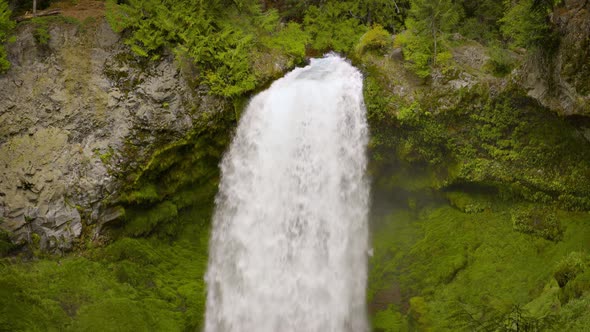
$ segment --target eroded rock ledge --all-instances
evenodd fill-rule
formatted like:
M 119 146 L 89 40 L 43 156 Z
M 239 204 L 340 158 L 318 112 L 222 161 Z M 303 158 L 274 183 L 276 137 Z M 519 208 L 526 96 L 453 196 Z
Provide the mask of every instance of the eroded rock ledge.
M 186 135 L 204 112 L 217 112 L 228 106 L 224 102 L 208 96 L 202 88 L 193 86 L 190 79 L 193 74 L 182 71 L 171 56 L 159 62 L 143 62 L 131 55 L 120 39 L 102 20 L 91 27 L 72 24 L 54 24 L 48 30 L 50 37 L 48 44 L 41 44 L 34 39 L 34 25 L 24 25 L 17 28 L 17 42 L 8 47 L 9 58 L 13 66 L 7 74 L 0 76 L 0 187 L 0 229 L 8 231 L 15 242 L 37 242 L 43 250 L 57 251 L 71 249 L 80 236 L 96 237 L 104 224 L 120 217 L 120 210 L 111 204 L 126 179 L 122 176 L 138 168 L 157 149 Z

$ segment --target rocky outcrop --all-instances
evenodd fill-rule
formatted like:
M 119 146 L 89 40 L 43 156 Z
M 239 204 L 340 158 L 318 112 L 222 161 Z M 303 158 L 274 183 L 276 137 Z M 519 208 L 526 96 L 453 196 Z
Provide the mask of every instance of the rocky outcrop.
M 158 62 L 143 62 L 130 54 L 120 39 L 104 21 L 89 27 L 72 24 L 53 24 L 48 29 L 50 38 L 47 44 L 40 44 L 34 37 L 35 25 L 20 26 L 17 31 L 17 42 L 7 47 L 12 67 L 8 73 L 0 76 L 0 228 L 11 233 L 15 241 L 39 242 L 42 249 L 55 251 L 71 249 L 81 234 L 96 236 L 102 225 L 120 217 L 120 210 L 111 203 L 125 181 L 132 180 L 124 176 L 138 167 L 159 147 L 184 136 L 192 127 L 203 111 L 216 112 L 227 106 L 208 94 L 185 78 L 192 75 L 180 70 L 171 57 Z
M 564 115 L 590 115 L 590 0 L 567 0 L 557 7 L 552 15 L 551 20 L 559 36 L 559 43 L 556 50 L 546 49 L 536 55 L 526 68 L 525 86 L 529 89 L 529 95 L 538 100 L 544 105 Z

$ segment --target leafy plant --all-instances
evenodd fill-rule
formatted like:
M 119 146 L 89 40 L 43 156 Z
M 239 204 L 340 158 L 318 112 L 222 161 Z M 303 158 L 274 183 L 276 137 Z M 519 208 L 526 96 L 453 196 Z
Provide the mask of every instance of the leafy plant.
M 511 216 L 514 230 L 527 234 L 538 236 L 553 241 L 560 241 L 563 237 L 564 229 L 553 211 L 546 209 L 537 208 L 533 206 L 518 208 L 512 211 Z
M 404 57 L 411 62 L 410 68 L 414 70 L 420 77 L 427 77 L 430 73 L 429 65 L 435 65 L 436 67 L 439 53 L 445 50 L 445 42 L 449 34 L 457 25 L 462 15 L 461 8 L 449 0 L 412 0 L 409 13 L 409 17 L 406 21 L 407 31 L 403 33 L 401 39 L 397 42 L 404 47 Z
M 188 56 L 201 72 L 199 79 L 210 87 L 211 93 L 226 97 L 234 98 L 253 90 L 259 82 L 252 66 L 255 52 L 265 52 L 265 47 L 275 47 L 286 53 L 292 53 L 297 57 L 301 56 L 304 43 L 295 44 L 293 39 L 303 36 L 297 35 L 298 25 L 292 25 L 280 30 L 277 13 L 271 10 L 264 12 L 258 2 L 253 0 L 237 1 L 180 1 L 130 0 L 124 4 L 118 4 L 113 0 L 107 2 L 107 19 L 115 31 L 129 30 L 130 34 L 126 41 L 133 52 L 139 56 L 156 60 L 160 58 L 164 49 L 170 49 L 180 56 Z M 276 41 L 264 44 L 263 40 L 268 40 L 269 36 L 277 32 L 282 36 L 289 36 L 290 41 Z
M 333 50 L 337 52 L 349 52 L 357 42 L 362 34 L 366 31 L 366 27 L 356 18 L 350 15 L 351 3 L 345 2 L 327 2 L 323 7 L 311 6 L 307 9 L 304 19 L 304 30 L 309 33 L 311 40 L 311 47 L 317 51 L 324 52 L 324 51 Z
M 358 55 L 362 55 L 364 52 L 373 50 L 381 53 L 385 51 L 393 45 L 391 35 L 380 25 L 374 25 L 372 29 L 363 34 L 358 43 L 355 47 L 355 51 Z
M 569 282 L 573 280 L 579 275 L 580 275 L 590 267 L 590 260 L 587 254 L 580 252 L 571 252 L 557 264 L 553 274 L 554 277 L 557 281 L 560 287 L 565 287 Z

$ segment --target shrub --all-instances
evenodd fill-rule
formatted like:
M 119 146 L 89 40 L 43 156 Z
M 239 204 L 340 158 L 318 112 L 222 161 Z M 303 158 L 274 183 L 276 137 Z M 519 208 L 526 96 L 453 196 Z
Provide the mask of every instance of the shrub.
M 514 230 L 519 232 L 544 238 L 553 241 L 558 241 L 562 239 L 564 230 L 555 213 L 555 212 L 546 208 L 540 208 L 533 206 L 516 208 L 511 212 L 511 216 Z
M 447 192 L 446 196 L 452 206 L 456 207 L 456 208 L 465 213 L 479 213 L 491 208 L 491 203 L 474 197 L 468 194 L 461 192 Z
M 276 37 L 270 39 L 266 44 L 270 48 L 277 48 L 289 55 L 294 57 L 296 61 L 303 60 L 305 56 L 305 49 L 306 45 L 309 40 L 309 35 L 304 31 L 302 29 L 301 25 L 295 22 L 289 22 L 287 25 L 281 28 Z
M 512 40 L 512 45 L 516 47 L 522 47 L 527 48 L 541 46 L 551 37 L 551 30 L 546 20 L 546 12 L 539 9 L 535 10 L 533 7 L 534 0 L 521 0 L 516 5 L 509 9 L 500 21 L 501 25 L 501 31 L 504 35 Z
M 509 51 L 503 48 L 497 44 L 493 44 L 488 51 L 489 58 L 486 65 L 491 72 L 498 77 L 502 77 L 510 73 L 516 64 L 516 60 Z
M 553 275 L 556 280 L 561 288 L 565 286 L 571 281 L 588 269 L 589 264 L 590 260 L 587 254 L 579 252 L 572 252 L 559 262 L 556 267 L 554 271 Z
M 392 39 L 390 34 L 383 27 L 379 25 L 375 25 L 372 29 L 366 32 L 360 39 L 358 43 L 355 48 L 355 52 L 360 55 L 367 51 L 373 50 L 377 51 L 382 52 L 386 51 L 392 44 Z
M 108 0 L 107 5 L 107 20 L 114 30 L 120 32 L 124 30 L 130 31 L 126 42 L 137 56 L 158 60 L 165 49 L 171 49 L 180 57 L 188 56 L 200 71 L 200 79 L 209 87 L 212 94 L 233 98 L 254 90 L 258 82 L 253 66 L 255 53 L 266 52 L 263 40 L 276 33 L 287 35 L 293 40 L 302 36 L 295 35 L 298 26 L 287 26 L 286 31 L 280 29 L 278 13 L 272 10 L 264 12 L 259 2 L 254 0 L 230 2 L 214 1 L 195 1 L 184 0 L 180 1 L 130 0 L 120 5 L 114 0 Z M 301 57 L 303 47 L 301 42 L 295 45 L 290 40 L 286 43 L 276 42 L 265 47 L 276 47 L 287 53 L 292 52 Z
M 10 239 L 10 238 L 9 234 L 1 229 L 0 230 L 0 257 L 2 257 L 9 253 L 13 248 L 14 250 L 14 245 Z M 1 218 L 0 221 L 1 223 Z
M 590 270 L 586 269 L 582 274 L 577 275 L 574 279 L 567 283 L 563 289 L 560 297 L 561 301 L 565 303 L 571 300 L 580 298 L 586 294 L 590 292 Z

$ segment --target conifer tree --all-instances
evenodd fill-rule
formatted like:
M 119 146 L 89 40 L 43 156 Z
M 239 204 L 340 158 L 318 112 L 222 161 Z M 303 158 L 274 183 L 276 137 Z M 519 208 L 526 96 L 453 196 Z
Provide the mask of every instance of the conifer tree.
M 457 24 L 461 16 L 459 7 L 454 4 L 451 0 L 412 0 L 409 14 L 412 19 L 408 28 L 412 28 L 413 32 L 420 36 L 426 41 L 433 46 L 433 63 L 436 64 L 436 57 L 439 51 L 439 46 L 446 33 L 449 33 Z

